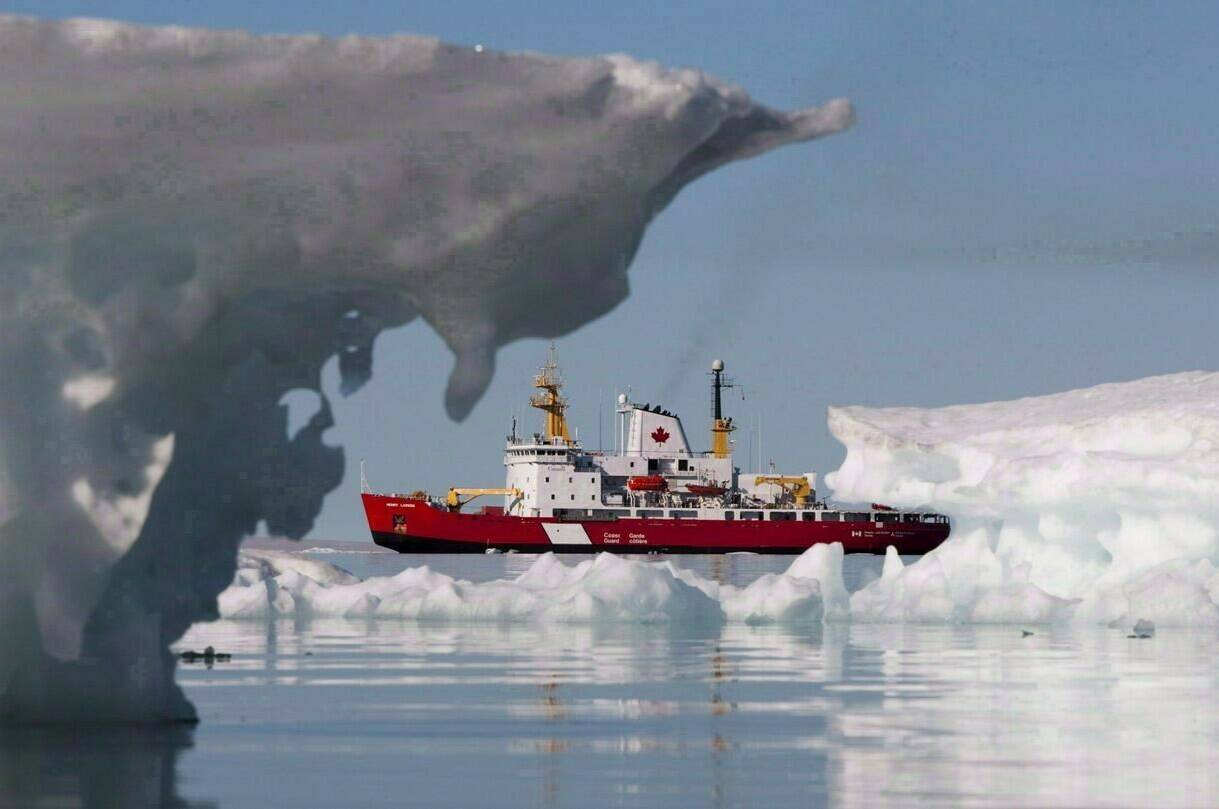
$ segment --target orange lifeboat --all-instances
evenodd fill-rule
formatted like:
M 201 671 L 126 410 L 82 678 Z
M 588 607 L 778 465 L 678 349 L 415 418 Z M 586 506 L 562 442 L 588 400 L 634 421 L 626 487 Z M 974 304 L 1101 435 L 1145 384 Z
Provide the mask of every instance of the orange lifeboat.
M 719 496 L 724 494 L 727 490 L 725 486 L 710 484 L 687 484 L 686 488 L 690 493 L 701 496 Z
M 627 482 L 627 486 L 630 491 L 642 492 L 651 491 L 666 491 L 668 488 L 667 480 L 662 476 L 658 475 L 649 475 L 647 476 L 634 476 L 629 478 Z

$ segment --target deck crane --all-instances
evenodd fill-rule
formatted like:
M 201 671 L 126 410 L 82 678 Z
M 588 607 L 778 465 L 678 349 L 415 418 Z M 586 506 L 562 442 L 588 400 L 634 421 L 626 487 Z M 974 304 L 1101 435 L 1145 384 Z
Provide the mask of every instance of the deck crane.
M 755 484 L 772 484 L 777 485 L 793 496 L 796 508 L 805 508 L 813 492 L 811 485 L 807 478 L 803 476 L 761 475 L 755 478 Z
M 480 496 L 491 495 L 502 495 L 511 496 L 515 499 L 521 498 L 524 493 L 518 488 L 479 488 L 451 487 L 446 497 L 446 503 L 451 511 L 460 511 L 464 505 Z

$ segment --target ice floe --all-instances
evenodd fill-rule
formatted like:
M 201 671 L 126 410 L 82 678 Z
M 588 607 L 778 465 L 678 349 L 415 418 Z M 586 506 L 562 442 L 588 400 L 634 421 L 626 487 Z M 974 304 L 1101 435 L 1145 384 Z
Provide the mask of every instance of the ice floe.
M 766 574 L 745 588 L 722 585 L 672 563 L 635 560 L 604 553 L 570 566 L 551 554 L 542 555 L 517 578 L 475 583 L 440 574 L 425 566 L 409 568 L 396 575 L 360 579 L 333 565 L 289 553 L 262 550 L 242 552 L 233 582 L 218 598 L 220 616 L 231 619 L 264 619 L 282 617 L 392 618 L 431 621 L 535 621 L 565 623 L 719 624 L 725 620 L 746 622 L 819 623 L 826 617 L 845 617 L 849 602 L 842 580 L 842 546 L 817 546 L 796 560 L 785 574 Z
M 851 614 L 855 619 L 992 622 L 1081 621 L 1130 626 L 1142 618 L 1163 625 L 1219 625 L 1219 579 L 1212 564 L 1219 559 L 1219 373 L 1190 372 L 1013 401 L 930 409 L 830 408 L 829 429 L 848 449 L 843 466 L 825 478 L 837 499 L 936 509 L 953 517 L 952 537 L 942 546 L 906 568 L 889 558 L 882 577 L 851 596 Z
M 643 623 L 719 623 L 724 616 L 717 602 L 703 590 L 687 582 L 667 564 L 649 564 L 604 554 L 570 567 L 562 563 L 552 554 L 542 556 L 524 573 L 516 578 L 475 584 L 438 573 L 425 566 L 409 568 L 396 575 L 361 580 L 328 563 L 302 559 L 286 552 L 243 552 L 233 584 L 218 598 L 222 618 L 259 618 L 283 616 L 373 617 L 444 621 L 515 621 L 534 620 L 580 623 L 610 622 Z

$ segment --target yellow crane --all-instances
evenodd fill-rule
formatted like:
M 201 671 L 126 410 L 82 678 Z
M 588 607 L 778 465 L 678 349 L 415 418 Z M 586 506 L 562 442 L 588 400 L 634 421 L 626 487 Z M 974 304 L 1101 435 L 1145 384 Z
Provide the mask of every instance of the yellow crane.
M 446 503 L 451 510 L 458 511 L 467 503 L 478 497 L 486 495 L 510 495 L 515 499 L 522 497 L 523 492 L 516 488 L 480 488 L 450 487 L 446 499 Z M 462 496 L 467 497 L 463 501 Z
M 778 485 L 793 496 L 797 508 L 805 508 L 813 492 L 812 488 L 807 478 L 803 476 L 762 475 L 755 477 L 755 484 L 771 484 Z

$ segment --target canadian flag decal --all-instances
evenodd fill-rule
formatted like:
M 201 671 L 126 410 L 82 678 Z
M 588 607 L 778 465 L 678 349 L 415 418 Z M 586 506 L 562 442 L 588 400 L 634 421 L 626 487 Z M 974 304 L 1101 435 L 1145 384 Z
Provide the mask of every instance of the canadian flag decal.
M 658 444 L 664 444 L 671 435 L 662 427 L 657 427 L 650 435 L 653 440 Z

